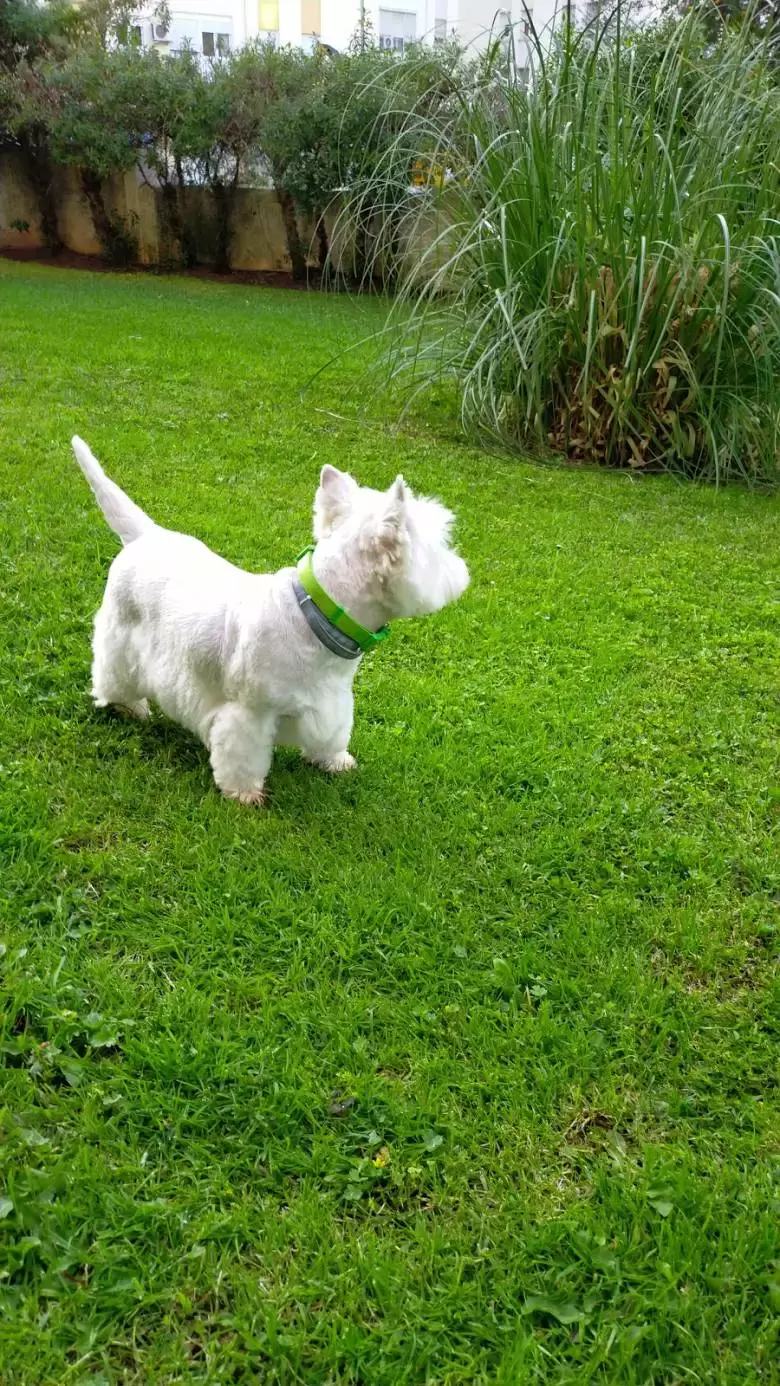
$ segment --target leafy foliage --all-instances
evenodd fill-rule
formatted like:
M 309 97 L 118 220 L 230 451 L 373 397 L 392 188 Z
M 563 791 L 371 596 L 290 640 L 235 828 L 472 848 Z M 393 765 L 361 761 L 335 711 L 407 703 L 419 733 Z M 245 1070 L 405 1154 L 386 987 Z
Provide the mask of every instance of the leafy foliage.
M 374 280 L 391 285 L 395 282 L 404 250 L 404 234 L 410 215 L 413 222 L 418 205 L 412 185 L 415 164 L 431 168 L 427 155 L 434 142 L 424 139 L 423 132 L 433 124 L 448 121 L 453 102 L 457 105 L 474 80 L 475 67 L 464 62 L 458 48 L 446 46 L 439 49 L 409 48 L 402 63 L 378 63 L 373 52 L 353 56 L 346 70 L 347 90 L 335 93 L 334 109 L 342 108 L 344 113 L 335 147 L 344 201 L 336 226 L 340 239 L 353 246 L 353 271 L 358 284 Z
M 136 238 L 128 221 L 113 211 L 107 201 L 105 183 L 112 175 L 127 172 L 135 165 L 142 142 L 140 128 L 128 116 L 128 105 L 121 100 L 122 81 L 128 78 L 126 55 L 91 46 L 85 49 L 76 49 L 63 61 L 44 70 L 38 87 L 39 119 L 46 129 L 50 154 L 55 163 L 77 167 L 97 233 L 109 263 L 126 264 L 135 258 Z
M 193 234 L 184 214 L 182 188 L 193 183 L 210 189 L 216 213 L 216 266 L 229 269 L 232 222 L 241 178 L 259 173 L 271 182 L 280 204 L 295 278 L 305 278 L 307 255 L 298 219 L 300 213 L 316 219 L 321 267 L 329 256 L 325 216 L 342 186 L 366 179 L 366 171 L 391 150 L 402 118 L 387 122 L 388 92 L 395 91 L 401 113 L 448 82 L 457 59 L 453 49 L 408 56 L 401 62 L 367 45 L 340 56 L 255 43 L 205 66 L 187 49 L 163 59 L 154 51 L 137 51 L 127 37 L 132 6 L 123 0 L 86 0 L 66 35 L 55 27 L 55 8 L 35 28 L 38 10 L 32 0 L 13 0 L 14 12 L 0 31 L 0 116 L 6 110 L 6 127 L 17 132 L 35 129 L 41 156 L 79 168 L 98 233 L 107 246 L 112 230 L 99 183 L 137 163 L 142 176 L 151 173 L 159 185 L 172 256 L 192 264 L 196 254 Z M 369 224 L 382 210 L 364 208 L 359 223 L 350 233 L 356 278 L 363 279 L 368 259 Z M 62 40 L 56 50 L 47 37 L 57 32 Z M 408 162 L 399 172 L 402 187 L 408 180 Z M 5 81 L 2 75 L 3 52 L 7 63 Z
M 4 0 L 0 13 L 0 72 L 11 73 L 23 62 L 29 64 L 61 47 L 79 31 L 79 17 L 72 5 L 63 0 L 56 0 L 42 7 L 34 0 Z
M 45 123 L 41 110 L 41 81 L 38 69 L 39 64 L 67 52 L 69 46 L 81 32 L 81 16 L 71 4 L 54 0 L 52 4 L 41 5 L 35 0 L 5 0 L 0 9 L 0 147 L 4 143 L 19 147 L 24 155 L 28 173 L 38 204 L 44 238 L 50 251 L 57 253 L 61 247 L 52 183 L 53 173 Z
M 292 48 L 277 50 L 271 45 L 258 45 L 244 60 L 254 65 L 254 82 L 262 107 L 262 132 L 257 148 L 258 161 L 272 182 L 281 209 L 294 279 L 303 280 L 306 275 L 306 250 L 301 238 L 297 218 L 297 211 L 311 212 L 331 199 L 326 193 L 322 204 L 318 200 L 329 176 L 324 162 L 321 182 L 312 187 L 312 182 L 295 175 L 306 162 L 307 152 L 317 140 L 317 129 L 307 130 L 307 111 L 313 115 L 316 109 L 316 92 L 322 88 L 323 75 L 328 72 L 328 60 L 317 54 L 311 58 Z
M 99 47 L 76 51 L 64 62 L 46 69 L 44 113 L 48 124 L 52 155 L 58 163 L 87 169 L 100 179 L 106 179 L 114 173 L 127 171 L 134 166 L 141 141 L 138 125 L 125 119 L 127 108 L 124 103 L 115 104 L 116 87 L 127 72 L 126 56 L 109 53 Z
M 723 27 L 728 26 L 736 28 L 744 25 L 757 33 L 766 35 L 775 45 L 780 39 L 780 3 L 776 0 L 712 0 L 709 4 L 698 9 L 699 17 L 712 37 L 717 38 Z M 674 0 L 670 8 L 674 14 L 684 13 L 695 7 L 690 0 Z

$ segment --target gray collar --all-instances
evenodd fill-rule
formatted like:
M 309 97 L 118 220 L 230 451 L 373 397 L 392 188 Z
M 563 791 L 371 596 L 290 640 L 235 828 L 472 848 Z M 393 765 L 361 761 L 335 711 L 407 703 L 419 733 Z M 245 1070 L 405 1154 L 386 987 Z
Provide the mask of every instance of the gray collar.
M 353 660 L 359 658 L 363 652 L 357 642 L 341 631 L 329 621 L 295 576 L 292 581 L 296 600 L 310 628 L 320 642 L 332 653 L 342 658 Z

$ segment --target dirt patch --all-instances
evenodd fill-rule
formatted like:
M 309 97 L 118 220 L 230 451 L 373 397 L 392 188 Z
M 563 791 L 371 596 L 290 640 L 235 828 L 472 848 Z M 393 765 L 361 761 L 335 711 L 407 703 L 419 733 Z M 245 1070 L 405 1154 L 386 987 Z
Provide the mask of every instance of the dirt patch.
M 220 274 L 203 266 L 186 269 L 178 267 L 168 268 L 155 265 L 132 265 L 118 269 L 109 265 L 99 256 L 78 254 L 65 250 L 56 257 L 36 247 L 4 247 L 0 252 L 0 258 L 21 262 L 29 262 L 64 269 L 72 269 L 116 275 L 134 274 L 143 275 L 161 275 L 197 279 L 245 287 L 249 286 L 270 287 L 305 292 L 321 288 L 321 271 L 314 269 L 309 270 L 306 281 L 295 281 L 288 272 L 235 270 L 227 274 Z
M 567 1129 L 565 1135 L 567 1143 L 571 1145 L 587 1143 L 592 1132 L 596 1130 L 611 1131 L 616 1128 L 616 1121 L 610 1114 L 597 1110 L 586 1110 L 576 1116 Z

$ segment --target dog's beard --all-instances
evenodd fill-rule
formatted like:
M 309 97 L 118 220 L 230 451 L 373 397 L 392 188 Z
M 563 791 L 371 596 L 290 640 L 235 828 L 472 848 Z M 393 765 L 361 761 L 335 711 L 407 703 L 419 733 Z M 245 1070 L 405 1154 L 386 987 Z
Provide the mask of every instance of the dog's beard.
M 388 607 L 394 608 L 393 617 L 412 617 L 432 614 L 458 599 L 467 588 L 470 580 L 467 566 L 462 558 L 451 550 L 444 550 L 434 555 L 417 556 L 417 567 L 413 555 L 407 566 L 395 579 L 391 579 L 387 586 Z

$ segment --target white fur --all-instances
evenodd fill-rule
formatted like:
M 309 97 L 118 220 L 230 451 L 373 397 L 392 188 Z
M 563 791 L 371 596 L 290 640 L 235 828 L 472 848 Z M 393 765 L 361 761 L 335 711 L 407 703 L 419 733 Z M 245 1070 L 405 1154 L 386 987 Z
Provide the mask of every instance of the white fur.
M 150 699 L 207 745 L 215 780 L 223 794 L 249 804 L 264 803 L 264 784 L 276 744 L 297 745 L 311 762 L 334 774 L 356 765 L 348 750 L 353 720 L 353 680 L 360 660 L 345 660 L 328 651 L 310 629 L 295 599 L 292 567 L 273 574 L 253 574 L 233 566 L 196 539 L 158 527 L 105 474 L 85 443 L 75 436 L 72 448 L 106 518 L 125 546 L 112 563 L 101 608 L 94 621 L 92 691 L 97 706 L 115 704 L 142 718 L 148 716 Z M 387 493 L 359 487 L 352 477 L 326 465 L 314 502 L 315 572 L 324 589 L 364 626 L 374 630 L 392 619 L 432 613 L 460 596 L 470 581 L 466 564 L 449 545 L 452 516 L 438 501 L 414 497 L 399 475 Z

